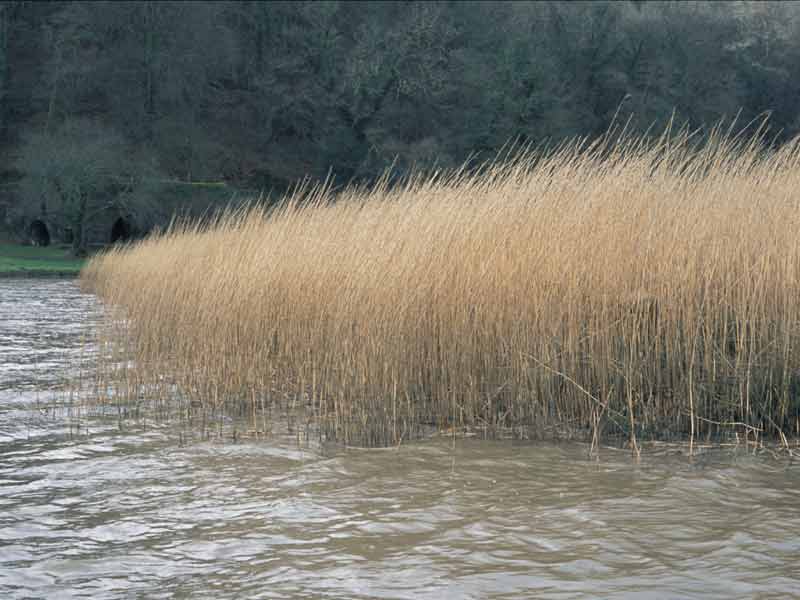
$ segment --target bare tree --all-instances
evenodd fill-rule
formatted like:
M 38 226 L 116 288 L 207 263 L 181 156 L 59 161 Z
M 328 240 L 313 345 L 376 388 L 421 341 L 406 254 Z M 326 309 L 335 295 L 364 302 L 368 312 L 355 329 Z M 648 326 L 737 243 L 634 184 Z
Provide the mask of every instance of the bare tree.
M 54 131 L 32 133 L 26 137 L 16 166 L 25 173 L 21 186 L 27 204 L 39 207 L 40 211 L 73 231 L 73 252 L 77 255 L 85 254 L 87 243 L 86 233 L 89 224 L 105 210 L 129 211 L 135 188 L 142 183 L 141 166 L 130 159 L 130 149 L 119 135 L 95 121 L 80 119 L 66 122 Z

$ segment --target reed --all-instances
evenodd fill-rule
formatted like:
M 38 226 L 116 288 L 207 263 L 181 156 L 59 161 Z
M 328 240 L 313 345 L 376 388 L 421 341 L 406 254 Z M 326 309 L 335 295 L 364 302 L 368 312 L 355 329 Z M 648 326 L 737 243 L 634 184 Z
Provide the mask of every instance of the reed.
M 385 180 L 368 189 L 354 187 L 335 193 L 325 186 L 299 188 L 274 209 L 255 207 L 200 224 L 182 223 L 138 243 L 93 257 L 82 273 L 82 284 L 116 309 L 117 362 L 127 356 L 137 367 L 136 395 L 159 384 L 190 407 L 249 415 L 255 423 L 273 406 L 304 407 L 325 436 L 353 445 L 390 445 L 425 434 L 430 427 L 509 431 L 525 436 L 550 429 L 593 437 L 624 435 L 635 449 L 641 439 L 697 438 L 729 431 L 748 436 L 797 434 L 800 420 L 800 237 L 800 141 L 767 151 L 760 136 L 743 138 L 716 132 L 703 144 L 694 144 L 686 132 L 650 140 L 625 138 L 517 153 L 476 170 L 417 175 L 391 187 Z

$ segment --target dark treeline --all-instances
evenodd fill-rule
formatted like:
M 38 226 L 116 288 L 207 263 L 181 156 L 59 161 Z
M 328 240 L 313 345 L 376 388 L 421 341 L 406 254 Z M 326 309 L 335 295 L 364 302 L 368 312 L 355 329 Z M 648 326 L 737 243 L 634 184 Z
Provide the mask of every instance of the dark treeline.
M 158 2 L 14 2 L 0 4 L 0 221 L 11 229 L 42 215 L 76 233 L 79 246 L 93 217 L 110 209 L 135 216 L 148 227 L 172 211 L 175 196 L 198 197 L 229 196 L 231 190 L 280 191 L 302 177 L 323 178 L 330 170 L 341 180 L 370 180 L 393 163 L 401 170 L 414 166 L 455 166 L 471 156 L 491 156 L 511 138 L 533 143 L 604 132 L 617 114 L 638 130 L 662 126 L 674 112 L 680 121 L 696 127 L 738 114 L 743 123 L 769 110 L 772 128 L 786 138 L 800 130 L 800 44 L 798 6 L 787 2 Z

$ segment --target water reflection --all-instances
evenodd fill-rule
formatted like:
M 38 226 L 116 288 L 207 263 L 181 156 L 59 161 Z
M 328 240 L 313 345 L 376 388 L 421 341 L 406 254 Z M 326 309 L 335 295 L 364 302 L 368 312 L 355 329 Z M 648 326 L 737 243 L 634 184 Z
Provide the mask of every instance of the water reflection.
M 311 597 L 364 598 L 703 598 L 796 597 L 800 585 L 796 563 L 800 545 L 800 468 L 742 452 L 712 451 L 691 462 L 675 452 L 647 453 L 638 465 L 623 451 L 604 450 L 600 462 L 588 460 L 585 446 L 437 440 L 388 450 L 352 451 L 297 447 L 291 437 L 239 444 L 200 443 L 181 448 L 168 428 L 120 432 L 115 423 L 91 422 L 88 434 L 68 436 L 61 420 L 39 414 L 34 394 L 57 387 L 80 348 L 85 316 L 97 314 L 95 305 L 68 282 L 0 282 L 0 342 L 3 348 L 0 383 L 0 597 L 116 598 L 139 597 L 288 598 Z M 32 366 L 32 356 L 50 356 L 45 366 Z

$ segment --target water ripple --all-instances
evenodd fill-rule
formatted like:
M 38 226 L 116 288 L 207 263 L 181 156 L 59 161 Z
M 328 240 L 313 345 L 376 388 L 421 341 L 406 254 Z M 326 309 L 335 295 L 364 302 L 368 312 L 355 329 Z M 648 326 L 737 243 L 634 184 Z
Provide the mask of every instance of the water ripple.
M 627 453 L 606 450 L 599 461 L 586 460 L 586 448 L 576 445 L 465 441 L 417 443 L 389 451 L 363 452 L 299 447 L 287 437 L 242 444 L 199 443 L 184 447 L 169 429 L 123 430 L 98 418 L 77 435 L 62 418 L 47 411 L 45 398 L 72 376 L 70 369 L 86 351 L 89 324 L 97 317 L 98 307 L 70 282 L 0 282 L 0 511 L 0 598 L 306 598 L 798 598 L 800 587 L 800 467 L 738 451 L 710 452 L 691 461 L 676 453 L 651 453 L 635 464 Z

